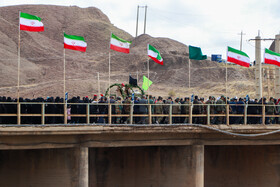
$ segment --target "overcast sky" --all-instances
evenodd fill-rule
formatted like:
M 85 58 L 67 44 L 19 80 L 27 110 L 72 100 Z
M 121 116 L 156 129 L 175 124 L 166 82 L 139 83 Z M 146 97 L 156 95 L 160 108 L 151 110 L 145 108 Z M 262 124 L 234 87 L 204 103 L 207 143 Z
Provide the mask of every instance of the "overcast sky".
M 275 35 L 279 33 L 280 29 L 280 5 L 279 0 L 237 0 L 233 1 L 223 0 L 195 0 L 191 1 L 183 0 L 94 0 L 29 0 L 0 0 L 0 6 L 5 6 L 23 4 L 42 4 L 63 5 L 67 6 L 74 5 L 81 7 L 96 7 L 102 10 L 109 18 L 114 25 L 126 31 L 135 37 L 136 29 L 136 17 L 137 5 L 148 5 L 147 18 L 147 24 L 146 33 L 154 37 L 167 37 L 178 41 L 188 45 L 198 46 L 202 48 L 203 53 L 209 56 L 212 54 L 222 54 L 225 59 L 227 46 L 240 49 L 240 33 L 242 29 L 245 34 L 243 37 L 243 51 L 247 53 L 250 57 L 251 61 L 254 61 L 255 45 L 254 41 L 248 40 L 256 37 L 259 29 L 261 38 L 275 38 Z M 144 12 L 144 8 L 141 8 L 139 19 L 139 34 L 143 34 Z M 262 41 L 262 49 L 269 48 L 271 41 Z

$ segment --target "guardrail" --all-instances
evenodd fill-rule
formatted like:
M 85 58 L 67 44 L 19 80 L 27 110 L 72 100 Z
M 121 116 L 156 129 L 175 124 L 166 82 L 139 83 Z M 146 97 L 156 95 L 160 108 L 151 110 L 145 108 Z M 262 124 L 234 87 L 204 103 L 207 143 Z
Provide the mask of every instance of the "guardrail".
M 30 120 L 36 119 L 37 124 L 51 124 L 53 120 L 49 120 L 55 118 L 59 119 L 60 123 L 66 124 L 76 122 L 72 119 L 79 118 L 84 122 L 78 122 L 87 124 L 94 123 L 98 123 L 98 119 L 102 119 L 108 124 L 116 124 L 116 118 L 126 118 L 126 122 L 132 124 L 141 118 L 140 122 L 147 124 L 156 123 L 157 119 L 162 117 L 165 123 L 171 124 L 176 123 L 196 123 L 209 125 L 214 124 L 236 124 L 236 123 L 245 125 L 254 121 L 254 124 L 267 124 L 270 119 L 274 120 L 273 123 L 279 124 L 280 114 L 269 114 L 266 111 L 267 107 L 274 107 L 279 109 L 280 105 L 244 104 L 239 105 L 237 104 L 220 104 L 223 109 L 219 112 L 214 108 L 220 105 L 218 104 L 162 104 L 163 112 L 158 114 L 153 111 L 152 109 L 161 105 L 158 104 L 124 104 L 92 103 L 16 103 L 10 102 L 6 103 L 0 103 L 0 124 L 29 124 L 35 122 L 29 122 L 26 118 Z M 130 107 L 127 113 L 117 114 L 114 109 L 117 105 L 125 106 L 125 105 Z M 188 109 L 186 114 L 176 113 L 173 108 L 178 107 Z M 241 107 L 245 111 L 242 113 L 232 113 L 232 107 Z M 137 113 L 135 108 L 140 106 L 146 108 L 146 112 L 142 113 Z M 200 114 L 194 111 L 194 106 L 200 106 L 202 110 Z M 255 113 L 248 113 L 248 107 L 255 107 Z M 102 113 L 98 113 L 94 108 L 100 109 L 102 107 L 106 109 Z M 67 113 L 67 108 L 69 112 L 69 108 L 71 108 L 72 112 L 71 114 Z M 55 107 L 60 110 L 49 111 Z M 11 112 L 5 112 L 5 111 L 8 107 Z M 78 107 L 78 110 L 74 112 Z

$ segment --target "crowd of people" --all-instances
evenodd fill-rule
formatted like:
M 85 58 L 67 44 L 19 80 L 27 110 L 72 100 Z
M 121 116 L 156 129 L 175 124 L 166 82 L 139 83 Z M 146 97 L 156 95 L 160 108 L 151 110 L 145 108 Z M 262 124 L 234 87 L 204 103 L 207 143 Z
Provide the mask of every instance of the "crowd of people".
M 257 99 L 243 98 L 227 98 L 223 96 L 216 98 L 211 96 L 206 100 L 197 96 L 172 99 L 172 97 L 164 98 L 160 96 L 156 98 L 150 95 L 147 99 L 146 95 L 133 98 L 129 96 L 124 99 L 113 96 L 108 97 L 94 95 L 93 98 L 85 97 L 73 97 L 67 101 L 67 105 L 68 123 L 88 123 L 85 116 L 81 117 L 72 115 L 73 114 L 97 114 L 100 116 L 90 117 L 90 123 L 108 123 L 108 116 L 109 102 L 111 105 L 111 113 L 113 116 L 111 122 L 114 124 L 129 124 L 131 119 L 130 116 L 131 113 L 135 114 L 132 123 L 137 124 L 148 124 L 148 116 L 137 116 L 137 114 L 149 114 L 149 106 L 146 104 L 151 104 L 151 113 L 158 116 L 152 118 L 152 123 L 157 124 L 170 124 L 169 115 L 159 116 L 162 114 L 168 114 L 172 113 L 172 123 L 190 123 L 188 115 L 192 111 L 192 123 L 197 124 L 207 124 L 207 120 L 206 113 L 210 114 L 210 124 L 226 124 L 226 114 L 228 109 L 230 114 L 237 114 L 239 115 L 229 117 L 229 124 L 243 124 L 245 110 L 248 116 L 247 119 L 247 124 L 262 124 L 262 116 L 249 116 L 252 115 L 262 115 L 265 111 L 265 124 L 280 124 L 280 116 L 278 117 L 280 110 L 280 100 L 270 97 L 268 102 L 266 98 Z M 23 114 L 41 114 L 43 109 L 46 114 L 64 114 L 64 99 L 59 97 L 47 97 L 49 98 L 24 99 L 19 97 L 20 107 L 20 113 L 24 115 L 21 118 L 21 124 L 41 124 L 41 116 L 28 116 Z M 17 114 L 17 99 L 2 96 L 0 99 L 0 114 Z M 45 124 L 64 124 L 64 115 L 58 116 L 45 116 Z M 0 124 L 17 124 L 17 116 L 0 116 Z M 89 111 L 87 111 L 87 103 L 90 103 L 89 107 Z M 125 116 L 115 116 L 122 113 Z M 211 116 L 216 114 L 222 114 L 224 115 Z M 44 103 L 44 109 L 41 104 L 41 103 Z M 195 116 L 203 114 L 205 116 Z M 262 107 L 264 104 L 265 108 Z

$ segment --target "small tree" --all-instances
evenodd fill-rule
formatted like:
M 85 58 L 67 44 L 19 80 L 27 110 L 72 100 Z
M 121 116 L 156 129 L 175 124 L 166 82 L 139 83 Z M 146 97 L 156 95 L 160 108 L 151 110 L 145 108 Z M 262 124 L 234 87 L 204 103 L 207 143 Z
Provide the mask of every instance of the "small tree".
M 170 97 L 174 97 L 176 95 L 174 90 L 170 90 L 168 93 L 169 98 Z

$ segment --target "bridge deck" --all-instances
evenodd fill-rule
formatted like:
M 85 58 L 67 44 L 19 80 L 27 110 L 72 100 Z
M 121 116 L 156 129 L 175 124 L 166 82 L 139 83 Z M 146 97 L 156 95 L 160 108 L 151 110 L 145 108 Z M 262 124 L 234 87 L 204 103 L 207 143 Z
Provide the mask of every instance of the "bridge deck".
M 96 125 L 56 125 L 48 126 L 44 125 L 22 126 L 4 126 L 0 127 L 0 149 L 32 149 L 53 148 L 84 147 L 116 147 L 141 146 L 194 145 L 276 145 L 280 144 L 280 125 L 222 125 L 198 125 L 194 124 L 170 125 Z

